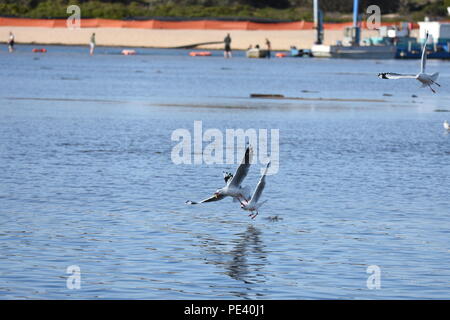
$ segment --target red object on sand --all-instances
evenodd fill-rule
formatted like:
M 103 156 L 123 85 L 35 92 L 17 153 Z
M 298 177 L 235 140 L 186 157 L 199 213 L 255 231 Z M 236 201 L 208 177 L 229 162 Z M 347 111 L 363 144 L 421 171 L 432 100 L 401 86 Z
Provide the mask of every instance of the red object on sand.
M 137 52 L 134 50 L 126 50 L 126 49 L 122 51 L 122 54 L 125 55 L 136 55 Z
M 212 55 L 211 52 L 207 51 L 203 51 L 199 52 L 190 52 L 189 55 L 192 56 L 210 56 Z

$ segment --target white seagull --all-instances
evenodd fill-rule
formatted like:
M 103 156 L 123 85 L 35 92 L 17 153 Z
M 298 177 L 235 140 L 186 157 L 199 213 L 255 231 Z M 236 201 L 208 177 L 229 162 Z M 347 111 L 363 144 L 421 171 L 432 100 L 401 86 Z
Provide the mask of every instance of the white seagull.
M 259 209 L 267 200 L 260 202 L 258 202 L 261 195 L 265 187 L 265 179 L 268 169 L 270 166 L 270 162 L 269 162 L 266 167 L 258 183 L 250 200 L 248 201 L 241 201 L 241 208 L 244 210 L 252 212 L 248 215 L 253 219 L 258 215 L 258 211 Z
M 247 187 L 240 187 L 243 181 L 247 175 L 250 168 L 253 155 L 253 150 L 251 146 L 247 146 L 244 157 L 241 162 L 234 175 L 224 172 L 224 179 L 226 183 L 224 187 L 217 190 L 212 196 L 208 198 L 198 202 L 190 201 L 186 201 L 186 204 L 190 204 L 193 205 L 202 203 L 218 201 L 223 199 L 228 196 L 232 197 L 234 201 L 235 199 L 241 202 L 241 200 L 247 200 L 249 197 L 249 191 Z
M 446 130 L 450 131 L 450 125 L 446 119 L 443 124 L 443 126 Z
M 421 65 L 421 69 L 419 73 L 415 75 L 411 74 L 386 73 L 379 73 L 377 77 L 384 79 L 415 79 L 422 83 L 422 87 L 429 87 L 434 94 L 435 90 L 430 85 L 435 84 L 440 87 L 440 86 L 436 81 L 440 73 L 437 72 L 430 75 L 430 74 L 425 73 L 426 61 L 427 59 L 426 46 L 428 42 L 429 35 L 427 31 L 426 35 L 426 39 L 422 49 Z

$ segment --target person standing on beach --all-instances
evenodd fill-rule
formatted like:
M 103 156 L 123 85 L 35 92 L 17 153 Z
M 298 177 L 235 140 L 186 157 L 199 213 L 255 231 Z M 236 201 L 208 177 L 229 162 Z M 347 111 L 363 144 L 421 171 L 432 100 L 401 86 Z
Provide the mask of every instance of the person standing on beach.
M 11 54 L 14 50 L 15 38 L 13 33 L 11 31 L 9 34 L 8 45 L 8 49 Z
M 230 58 L 232 57 L 231 50 L 231 38 L 229 33 L 228 33 L 224 40 L 225 47 L 224 50 L 224 57 L 226 58 Z
M 93 55 L 94 54 L 95 46 L 96 46 L 95 33 L 92 33 L 90 40 L 90 55 Z
M 271 56 L 271 45 L 270 41 L 266 38 L 267 54 L 267 58 L 269 58 L 270 60 Z

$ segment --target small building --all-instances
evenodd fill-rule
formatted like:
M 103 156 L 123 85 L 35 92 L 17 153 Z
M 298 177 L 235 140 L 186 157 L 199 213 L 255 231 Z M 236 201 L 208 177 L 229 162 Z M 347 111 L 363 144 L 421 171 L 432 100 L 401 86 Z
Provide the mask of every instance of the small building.
M 435 21 L 425 21 L 423 22 L 418 22 L 420 27 L 419 33 L 419 37 L 421 40 L 425 39 L 427 30 L 429 33 L 431 38 L 430 42 L 437 43 L 445 43 L 450 42 L 450 23 L 443 23 Z

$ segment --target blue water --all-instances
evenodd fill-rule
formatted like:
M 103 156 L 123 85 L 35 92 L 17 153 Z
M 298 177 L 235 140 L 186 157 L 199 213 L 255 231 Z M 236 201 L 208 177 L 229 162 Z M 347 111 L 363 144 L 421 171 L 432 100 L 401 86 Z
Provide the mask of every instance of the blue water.
M 138 56 L 120 56 L 120 48 L 99 48 L 93 57 L 88 56 L 88 48 L 47 46 L 47 54 L 33 54 L 30 46 L 19 46 L 14 54 L 0 51 L 0 295 L 2 299 L 315 299 L 450 299 L 450 186 L 450 136 L 442 127 L 443 120 L 450 119 L 450 63 L 441 61 L 428 61 L 429 72 L 440 71 L 438 94 L 421 88 L 413 81 L 389 81 L 376 78 L 377 72 L 417 72 L 419 61 L 362 61 L 295 58 L 256 60 L 245 58 L 242 52 L 236 52 L 234 58 L 226 61 L 218 50 L 212 57 L 190 57 L 187 50 L 137 49 Z M 254 221 L 230 199 L 198 206 L 185 206 L 185 200 L 201 200 L 223 185 L 223 170 L 234 170 L 235 165 L 175 165 L 171 160 L 173 130 L 183 128 L 193 132 L 194 120 L 203 120 L 203 129 L 280 129 L 280 167 L 278 173 L 269 177 L 262 197 L 267 201 Z M 81 289 L 68 289 L 66 268 L 73 265 L 80 266 Z M 367 288 L 367 266 L 376 265 L 381 269 L 379 290 Z M 299 100 L 250 99 L 250 93 L 281 94 Z M 253 187 L 258 180 L 260 164 L 254 164 L 245 183 Z

